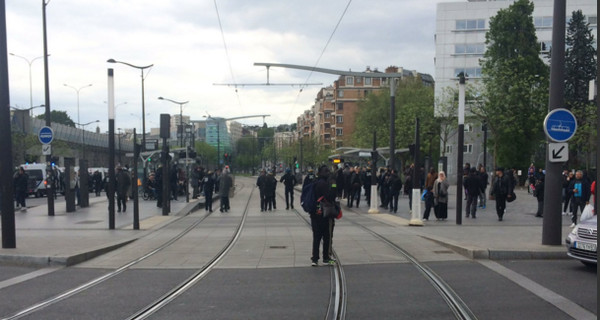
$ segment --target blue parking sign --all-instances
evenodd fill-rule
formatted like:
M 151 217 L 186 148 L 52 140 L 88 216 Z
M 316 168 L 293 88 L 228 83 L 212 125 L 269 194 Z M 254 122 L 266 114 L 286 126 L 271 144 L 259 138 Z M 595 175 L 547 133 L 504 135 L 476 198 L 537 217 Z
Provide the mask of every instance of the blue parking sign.
M 574 115 L 568 110 L 563 108 L 558 108 L 560 109 L 555 109 L 549 112 L 544 121 L 544 130 L 547 137 L 552 140 L 556 142 L 564 142 L 572 138 L 576 132 L 577 126 L 577 121 Z
M 50 144 L 53 140 L 53 132 L 52 128 L 48 127 L 49 126 L 45 126 L 39 129 L 38 137 L 39 141 L 43 144 Z

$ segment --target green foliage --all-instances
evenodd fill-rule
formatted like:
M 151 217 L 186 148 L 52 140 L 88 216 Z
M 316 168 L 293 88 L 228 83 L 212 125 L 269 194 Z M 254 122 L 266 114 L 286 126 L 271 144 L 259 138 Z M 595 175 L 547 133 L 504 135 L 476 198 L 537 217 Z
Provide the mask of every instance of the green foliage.
M 433 88 L 423 85 L 421 78 L 406 78 L 399 81 L 396 93 L 395 114 L 396 148 L 406 148 L 415 141 L 415 119 L 419 117 L 422 138 L 427 132 L 439 137 L 440 126 L 438 121 L 434 117 L 434 96 Z M 370 94 L 363 100 L 359 101 L 356 127 L 353 137 L 352 145 L 361 148 L 372 148 L 374 131 L 377 136 L 377 147 L 389 147 L 390 137 L 390 91 L 386 88 L 379 92 Z M 437 147 L 437 139 L 422 139 L 421 150 L 429 150 L 429 146 L 433 143 L 433 147 Z
M 259 155 L 256 151 L 258 147 L 258 140 L 251 136 L 246 136 L 239 139 L 236 143 L 236 154 L 233 160 L 236 170 L 250 171 L 253 167 L 257 167 L 260 161 L 258 155 Z
M 485 102 L 479 105 L 475 113 L 479 114 L 487 123 L 493 137 L 490 141 L 494 147 L 494 152 L 497 164 L 512 167 L 527 167 L 535 150 L 543 139 L 543 133 L 540 128 L 547 110 L 548 74 L 549 70 L 540 57 L 540 48 L 538 44 L 532 17 L 533 3 L 527 0 L 518 0 L 506 9 L 499 10 L 496 16 L 492 17 L 486 39 L 487 50 L 481 63 L 485 90 Z
M 58 123 L 72 127 L 75 127 L 75 123 L 68 115 L 66 111 L 63 111 L 51 110 L 51 123 Z M 37 116 L 36 118 L 45 120 L 45 113 Z
M 570 158 L 569 163 L 571 167 L 582 168 L 584 161 L 588 170 L 592 156 L 596 147 L 594 143 L 597 130 L 596 125 L 596 106 L 588 100 L 589 81 L 596 78 L 596 51 L 594 47 L 594 39 L 590 28 L 581 10 L 573 12 L 567 27 L 565 61 L 565 97 L 566 107 L 572 111 L 578 120 L 578 127 L 575 135 L 570 141 Z
M 206 166 L 215 166 L 217 162 L 217 152 L 216 148 L 202 141 L 199 141 L 195 143 L 195 150 L 197 154 L 202 160 L 202 164 Z

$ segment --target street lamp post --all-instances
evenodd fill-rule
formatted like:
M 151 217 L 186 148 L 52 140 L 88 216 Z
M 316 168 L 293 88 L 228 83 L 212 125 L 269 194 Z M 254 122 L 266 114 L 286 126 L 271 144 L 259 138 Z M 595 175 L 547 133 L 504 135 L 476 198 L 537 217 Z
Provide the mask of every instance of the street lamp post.
M 145 139 L 145 132 L 146 134 L 145 125 L 145 106 L 144 83 L 144 70 L 153 66 L 153 64 L 152 64 L 145 66 L 138 66 L 130 64 L 126 62 L 118 61 L 112 58 L 107 60 L 108 63 L 118 63 L 126 65 L 140 70 L 141 72 L 141 79 L 142 101 L 142 151 L 145 151 L 146 144 Z M 146 166 L 143 167 L 146 169 Z
M 43 30 L 43 49 L 44 71 L 45 105 L 45 124 L 47 127 L 51 127 L 51 112 L 50 97 L 49 80 L 48 51 L 47 38 L 46 7 L 50 0 L 42 0 Z M 54 171 L 51 165 L 52 155 L 48 154 L 46 157 L 47 171 L 50 183 L 50 187 L 47 194 L 48 216 L 54 216 L 55 214 L 54 202 L 55 186 L 55 181 L 58 177 L 54 177 Z
M 30 107 L 29 112 L 30 110 L 30 115 L 31 117 L 33 113 L 32 111 L 33 107 L 32 96 L 32 65 L 35 60 L 43 58 L 43 56 L 36 57 L 30 60 L 25 57 L 12 53 L 8 53 L 11 55 L 20 58 L 24 60 L 28 63 L 29 69 L 29 76 L 30 96 Z
M 162 97 L 158 97 L 159 100 L 163 100 L 171 102 L 177 104 L 179 104 L 180 108 L 180 112 L 179 125 L 177 129 L 178 136 L 179 140 L 179 145 L 183 147 L 183 124 L 182 111 L 183 105 L 188 103 L 190 101 L 181 102 Z
M 85 160 L 85 137 L 84 139 L 85 131 L 85 126 L 89 125 L 90 124 L 100 122 L 99 120 L 94 120 L 96 121 L 91 121 L 83 124 L 79 123 L 75 123 L 81 128 L 82 132 L 82 159 Z
M 121 142 L 122 128 L 117 128 L 118 132 L 118 153 L 119 165 L 122 165 L 121 150 Z
M 80 90 L 84 89 L 85 88 L 90 87 L 93 85 L 91 84 L 85 85 L 78 88 L 71 86 L 67 84 L 62 84 L 66 87 L 68 87 L 74 90 L 75 90 L 77 97 L 77 121 L 79 124 L 80 120 Z

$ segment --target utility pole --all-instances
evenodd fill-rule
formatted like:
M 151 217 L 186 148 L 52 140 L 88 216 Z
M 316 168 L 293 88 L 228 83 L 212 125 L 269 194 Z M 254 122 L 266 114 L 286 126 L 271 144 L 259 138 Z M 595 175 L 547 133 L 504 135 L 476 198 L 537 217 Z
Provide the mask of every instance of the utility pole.
M 45 124 L 47 127 L 51 127 L 50 96 L 49 81 L 47 39 L 46 7 L 50 0 L 42 0 L 43 24 L 43 48 L 44 72 L 45 94 Z M 46 155 L 47 173 L 47 179 L 50 183 L 50 187 L 47 191 L 48 216 L 55 216 L 54 204 L 55 182 L 54 171 L 51 164 L 52 160 L 52 155 Z

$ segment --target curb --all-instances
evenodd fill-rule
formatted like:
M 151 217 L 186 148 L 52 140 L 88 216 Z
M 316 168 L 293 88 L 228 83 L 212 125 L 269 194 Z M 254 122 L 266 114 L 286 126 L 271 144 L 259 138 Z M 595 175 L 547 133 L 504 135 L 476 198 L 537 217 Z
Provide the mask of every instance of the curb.
M 463 246 L 448 240 L 447 239 L 435 238 L 429 236 L 419 235 L 423 238 L 432 241 L 448 248 L 468 258 L 476 260 L 482 259 L 493 260 L 533 260 L 556 259 L 570 259 L 567 255 L 566 251 L 551 250 L 543 251 L 521 250 L 486 249 L 473 246 Z

